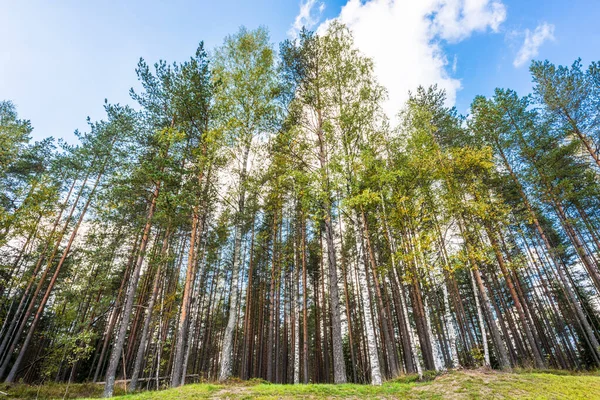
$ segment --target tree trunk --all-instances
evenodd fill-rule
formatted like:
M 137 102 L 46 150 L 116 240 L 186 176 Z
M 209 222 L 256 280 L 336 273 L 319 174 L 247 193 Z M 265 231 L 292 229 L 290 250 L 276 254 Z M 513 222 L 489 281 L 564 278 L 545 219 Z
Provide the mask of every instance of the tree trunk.
M 42 315 L 47 302 L 63 265 L 69 253 L 76 236 L 97 188 L 103 175 L 105 163 L 99 173 L 92 189 L 75 225 L 65 248 L 52 276 L 45 293 L 39 305 L 33 320 L 28 330 L 28 333 L 17 357 L 5 381 L 11 384 L 14 380 L 24 356 L 28 349 L 28 346 L 32 338 L 38 323 Z M 34 303 L 35 297 L 34 297 L 31 304 Z M 8 354 L 7 359 L 9 358 L 10 354 Z M 15 340 L 13 344 L 17 341 Z
M 325 232 L 327 247 L 327 255 L 329 271 L 329 279 L 330 309 L 332 329 L 333 360 L 334 362 L 334 383 L 347 383 L 346 372 L 341 331 L 341 319 L 336 258 L 335 252 L 334 235 L 332 224 L 330 189 L 325 138 L 323 130 L 323 119 L 321 110 L 317 110 L 318 125 L 317 129 L 318 141 L 318 155 L 323 186 L 326 198 L 324 200 L 323 204 Z
M 307 276 L 306 253 L 306 231 L 304 215 L 302 212 L 301 229 L 301 251 L 302 273 L 302 284 L 303 290 L 302 299 L 303 303 L 302 307 L 303 317 L 303 380 L 304 384 L 308 384 L 309 379 L 308 361 L 308 330 L 307 299 L 308 295 L 307 290 Z
M 168 228 L 164 235 L 161 251 L 161 256 L 157 266 L 154 280 L 152 293 L 146 311 L 143 329 L 141 334 L 133 370 L 129 387 L 129 391 L 135 391 L 137 388 L 138 380 L 143 359 L 146 349 L 146 343 L 155 302 L 158 294 L 162 272 L 161 266 L 168 251 L 168 243 L 170 236 Z
M 240 186 L 240 191 L 238 201 L 238 208 L 236 218 L 236 223 L 233 255 L 232 264 L 232 276 L 230 300 L 227 325 L 225 330 L 221 355 L 221 365 L 219 375 L 219 381 L 224 381 L 231 377 L 232 373 L 233 341 L 233 335 L 236 324 L 236 320 L 238 307 L 238 285 L 240 265 L 240 258 L 242 238 L 243 220 L 245 208 L 245 191 L 247 167 L 250 148 L 250 143 L 246 143 L 242 164 L 242 169 L 239 182 Z
M 112 349 L 106 374 L 103 397 L 112 397 L 117 369 L 119 361 L 123 348 L 135 297 L 135 294 L 140 275 L 141 269 L 143 263 L 152 225 L 152 221 L 161 185 L 159 181 L 155 186 L 144 229 L 138 255 L 133 273 L 128 286 L 124 308 L 122 314 L 123 315 L 117 336 Z
M 177 335 L 176 344 L 174 349 L 175 355 L 173 365 L 172 378 L 171 387 L 179 387 L 183 382 L 182 376 L 186 373 L 183 369 L 184 353 L 185 344 L 187 340 L 189 325 L 190 306 L 196 267 L 196 240 L 199 229 L 202 233 L 202 227 L 199 227 L 200 216 L 198 212 L 198 207 L 195 207 L 192 213 L 192 221 L 189 247 L 187 263 L 186 277 L 182 302 L 177 331 Z
M 370 260 L 372 274 L 375 288 L 375 292 L 379 310 L 379 313 L 382 319 L 383 335 L 384 344 L 386 348 L 387 362 L 389 369 L 388 373 L 392 377 L 396 377 L 399 373 L 399 369 L 397 364 L 395 355 L 396 351 L 393 345 L 393 338 L 390 334 L 391 319 L 388 314 L 387 309 L 384 305 L 382 297 L 381 288 L 378 276 L 376 263 L 373 249 L 370 240 L 368 226 L 364 211 L 361 209 L 361 215 L 368 255 L 368 259 Z
M 502 255 L 500 251 L 499 245 L 495 235 L 490 226 L 486 223 L 487 236 L 490 241 L 496 258 L 506 282 L 512 299 L 514 303 L 523 328 L 533 355 L 535 365 L 537 369 L 545 369 L 546 365 L 538 348 L 539 338 L 534 338 L 534 333 L 531 329 L 527 320 L 519 297 L 516 292 L 512 279 L 507 269 Z
M 252 322 L 251 318 L 253 311 L 252 305 L 253 299 L 252 292 L 253 294 L 254 256 L 255 224 L 255 215 L 252 221 L 252 228 L 250 250 L 249 265 L 246 298 L 246 306 L 244 320 L 244 342 L 242 354 L 241 379 L 249 379 L 249 373 L 252 362 L 251 341 L 253 336 L 252 331 Z
M 358 281 L 360 293 L 362 301 L 362 310 L 364 321 L 364 329 L 367 339 L 367 352 L 370 366 L 371 376 L 371 385 L 382 385 L 382 379 L 379 362 L 379 358 L 375 335 L 375 329 L 372 322 L 373 319 L 371 313 L 370 300 L 369 296 L 366 272 L 368 267 L 364 264 L 362 268 L 358 267 Z M 363 237 L 360 226 L 356 222 L 355 228 L 357 263 L 360 264 L 365 258 L 363 257 L 364 251 Z

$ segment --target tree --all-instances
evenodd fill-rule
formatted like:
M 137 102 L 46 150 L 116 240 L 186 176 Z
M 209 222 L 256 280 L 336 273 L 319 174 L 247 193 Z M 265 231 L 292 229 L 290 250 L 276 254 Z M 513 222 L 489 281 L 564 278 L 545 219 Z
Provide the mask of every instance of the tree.
M 250 152 L 255 138 L 268 132 L 273 128 L 278 112 L 276 101 L 279 94 L 279 87 L 276 77 L 274 54 L 269 41 L 268 32 L 263 27 L 251 32 L 242 27 L 237 34 L 226 38 L 224 44 L 216 51 L 214 63 L 215 78 L 219 83 L 219 88 L 215 95 L 215 105 L 220 123 L 232 148 L 233 154 L 238 163 L 236 170 L 237 180 L 237 200 L 234 225 L 235 229 L 232 262 L 232 275 L 227 328 L 224 334 L 219 377 L 221 381 L 228 379 L 232 373 L 233 332 L 237 323 L 238 306 L 238 287 L 241 259 L 241 249 L 245 215 L 246 185 Z

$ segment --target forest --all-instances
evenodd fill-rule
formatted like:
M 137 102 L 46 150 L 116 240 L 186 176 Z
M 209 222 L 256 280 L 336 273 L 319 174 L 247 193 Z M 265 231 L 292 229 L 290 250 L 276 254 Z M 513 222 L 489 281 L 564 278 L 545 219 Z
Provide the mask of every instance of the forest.
M 259 379 L 275 383 L 356 383 L 377 385 L 399 376 L 457 369 L 596 370 L 600 363 L 600 62 L 559 66 L 547 61 L 531 62 L 532 94 L 520 95 L 509 89 L 497 89 L 492 97 L 474 97 L 467 116 L 448 106 L 443 89 L 420 86 L 394 117 L 383 112 L 387 90 L 377 82 L 373 62 L 356 48 L 350 29 L 334 21 L 320 34 L 305 30 L 275 47 L 266 28 L 241 29 L 209 53 L 201 42 L 188 61 L 137 64 L 138 88 L 129 92 L 137 107 L 104 102 L 105 118 L 76 133 L 77 144 L 49 138 L 33 143 L 32 125 L 9 99 L 0 102 L 0 379 L 4 382 L 96 382 L 103 385 L 105 398 L 113 395 L 116 381 L 125 381 L 129 391 L 175 387 L 191 382 Z

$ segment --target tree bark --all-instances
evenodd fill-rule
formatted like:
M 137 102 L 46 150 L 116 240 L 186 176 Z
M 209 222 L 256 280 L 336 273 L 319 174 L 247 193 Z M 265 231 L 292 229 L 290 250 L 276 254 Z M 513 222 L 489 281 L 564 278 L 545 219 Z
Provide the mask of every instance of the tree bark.
M 161 251 L 161 256 L 158 263 L 153 284 L 152 294 L 151 295 L 146 312 L 142 333 L 140 337 L 140 341 L 134 364 L 134 366 L 129 387 L 129 391 L 135 391 L 137 388 L 138 380 L 143 359 L 146 348 L 146 343 L 155 302 L 157 298 L 162 274 L 162 270 L 161 267 L 168 250 L 168 244 L 170 237 L 170 233 L 168 228 L 164 235 Z
M 106 374 L 103 396 L 111 398 L 114 390 L 115 378 L 120 356 L 122 352 L 126 334 L 130 319 L 142 265 L 145 257 L 145 253 L 149 238 L 152 225 L 152 220 L 155 210 L 157 201 L 160 191 L 161 184 L 159 181 L 155 186 L 148 212 L 139 251 L 134 270 L 128 286 L 124 308 L 122 314 L 123 315 L 117 335 L 112 349 Z
M 367 339 L 367 351 L 370 365 L 371 385 L 382 385 L 382 379 L 379 362 L 379 357 L 375 337 L 375 330 L 372 321 L 370 302 L 368 291 L 367 278 L 366 274 L 367 270 L 367 266 L 363 264 L 363 268 L 357 268 L 358 272 L 358 281 L 360 293 L 362 301 L 362 310 L 364 321 L 364 328 Z M 355 226 L 357 263 L 359 263 L 365 258 L 361 255 L 364 254 L 364 248 L 361 229 L 357 222 Z

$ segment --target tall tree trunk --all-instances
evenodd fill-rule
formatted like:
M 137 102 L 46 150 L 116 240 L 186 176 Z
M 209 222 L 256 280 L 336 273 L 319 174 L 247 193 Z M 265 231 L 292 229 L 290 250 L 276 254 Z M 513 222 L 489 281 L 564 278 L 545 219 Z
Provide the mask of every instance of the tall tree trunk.
M 597 152 L 593 148 L 593 141 L 584 133 L 580 129 L 578 125 L 567 110 L 561 106 L 560 108 L 567 120 L 572 129 L 572 132 L 574 132 L 586 149 L 598 167 L 600 167 L 600 158 Z
M 269 320 L 266 346 L 267 346 L 266 356 L 267 362 L 266 369 L 267 367 L 267 380 L 271 382 L 273 381 L 273 359 L 274 333 L 276 317 L 275 307 L 276 293 L 276 285 L 279 275 L 277 265 L 277 251 L 278 225 L 277 210 L 275 210 L 273 218 L 272 230 L 273 234 L 272 239 L 272 259 L 271 268 L 272 266 L 271 274 L 269 296 Z
M 333 360 L 334 364 L 334 383 L 347 383 L 346 372 L 343 350 L 341 327 L 341 317 L 338 284 L 338 279 L 332 219 L 330 184 L 329 179 L 325 138 L 323 128 L 323 118 L 320 108 L 317 112 L 318 124 L 317 131 L 320 168 L 323 186 L 326 197 L 323 202 L 324 219 L 327 248 L 327 256 L 329 271 L 329 281 L 330 309 L 332 329 Z
M 219 381 L 224 381 L 231 377 L 232 373 L 233 341 L 233 335 L 236 324 L 238 304 L 238 285 L 240 265 L 240 259 L 243 229 L 243 221 L 245 209 L 245 190 L 248 158 L 250 150 L 250 143 L 246 143 L 242 163 L 242 169 L 239 181 L 240 187 L 240 191 L 238 199 L 238 209 L 236 215 L 236 221 L 234 245 L 232 264 L 232 271 L 231 290 L 228 315 L 228 322 L 224 333 L 222 350 L 221 355 L 221 363 L 219 375 Z
M 182 302 L 177 330 L 177 335 L 176 344 L 174 349 L 175 355 L 173 365 L 171 387 L 179 387 L 183 382 L 182 375 L 185 375 L 186 371 L 183 371 L 184 350 L 187 339 L 190 322 L 189 319 L 191 299 L 193 287 L 193 282 L 196 275 L 196 256 L 197 252 L 196 245 L 196 239 L 199 231 L 202 232 L 202 228 L 199 223 L 200 217 L 198 207 L 195 207 L 192 213 L 192 221 L 189 248 L 187 262 L 186 278 L 185 282 Z
M 348 287 L 349 286 L 348 279 L 348 266 L 347 261 L 344 256 L 344 252 L 342 249 L 341 260 L 342 272 L 344 280 L 344 293 L 346 309 L 346 315 L 348 327 L 348 332 L 350 353 L 351 357 L 352 369 L 353 382 L 356 383 L 358 382 L 357 375 L 357 370 L 355 350 L 355 346 L 353 334 L 352 311 L 350 301 L 350 297 Z M 340 238 L 343 238 L 342 219 L 340 215 L 339 222 Z
M 445 312 L 444 315 L 444 320 L 446 327 L 448 331 L 448 338 L 452 363 L 452 368 L 459 368 L 460 366 L 457 349 L 457 337 L 454 322 L 451 311 L 447 287 L 445 281 L 442 285 L 444 305 Z
M 322 303 L 323 339 L 323 349 L 324 371 L 325 382 L 330 383 L 330 335 L 328 334 L 330 326 L 327 316 L 327 298 L 325 292 L 325 277 L 323 256 L 319 258 L 321 292 Z M 319 234 L 320 240 L 321 255 L 325 253 L 323 250 L 322 234 Z
M 152 199 L 149 208 L 136 262 L 127 290 L 126 297 L 119 329 L 112 349 L 106 374 L 103 397 L 112 397 L 114 389 L 115 378 L 121 353 L 122 353 L 128 326 L 131 315 L 133 304 L 143 262 L 144 261 L 146 248 L 149 240 L 152 224 L 152 220 L 156 207 L 158 197 L 160 192 L 161 183 L 160 181 L 155 184 L 155 188 L 152 195 Z
M 535 333 L 531 329 L 525 315 L 521 301 L 516 291 L 511 277 L 505 264 L 504 259 L 500 251 L 499 245 L 494 232 L 490 226 L 486 223 L 487 236 L 490 241 L 496 258 L 506 282 L 512 299 L 515 305 L 522 327 L 524 330 L 532 352 L 536 368 L 541 369 L 545 369 L 546 365 L 538 348 L 539 338 L 534 338 Z
M 42 251 L 39 256 L 30 278 L 21 298 L 14 315 L 7 330 L 3 331 L 2 340 L 0 344 L 0 362 L 2 365 L 0 368 L 0 379 L 3 375 L 9 360 L 4 359 L 2 356 L 13 335 L 27 301 L 28 296 L 39 271 L 44 260 L 44 257 L 52 241 L 53 237 L 60 222 L 64 210 L 67 206 L 68 202 L 73 191 L 77 180 L 74 179 L 65 198 L 64 203 L 55 219 L 47 240 Z M 33 306 L 33 302 L 38 294 L 42 284 L 45 279 L 48 269 L 45 270 L 28 308 L 29 312 L 26 312 L 25 320 L 29 318 L 29 314 Z M 69 217 L 58 239 L 56 239 L 56 246 L 51 257 L 53 259 L 57 250 L 69 220 L 75 210 L 76 202 L 72 207 Z M 4 357 L 10 358 L 14 349 L 8 351 Z M 20 335 L 24 327 L 20 327 L 16 334 Z M 8 320 L 9 314 L 7 313 L 5 321 Z M 81 193 L 79 193 L 76 198 L 79 199 Z
M 357 268 L 358 272 L 358 282 L 362 303 L 362 312 L 364 320 L 364 328 L 367 339 L 367 350 L 371 374 L 370 378 L 372 385 L 382 385 L 382 379 L 379 362 L 379 358 L 375 335 L 375 329 L 372 322 L 373 320 L 371 312 L 368 283 L 366 274 L 367 270 L 367 266 L 363 264 L 363 268 Z M 366 259 L 362 255 L 364 251 L 361 228 L 355 223 L 357 263 L 361 264 L 361 260 Z
M 395 355 L 396 353 L 393 343 L 393 338 L 390 333 L 391 320 L 386 307 L 384 306 L 374 253 L 371 243 L 369 234 L 368 225 L 364 211 L 365 210 L 361 210 L 362 225 L 367 248 L 368 256 L 371 266 L 371 271 L 373 278 L 375 288 L 375 292 L 383 327 L 382 331 L 384 343 L 386 348 L 387 362 L 389 369 L 388 373 L 389 373 L 391 377 L 396 377 L 399 373 L 399 369 L 397 364 Z
M 384 230 L 388 243 L 391 256 L 392 268 L 392 276 L 394 285 L 399 288 L 399 292 L 400 308 L 403 319 L 400 329 L 402 334 L 402 347 L 405 364 L 408 373 L 412 373 L 417 372 L 420 378 L 422 377 L 422 369 L 419 361 L 417 355 L 416 347 L 412 329 L 409 318 L 404 287 L 400 278 L 399 265 L 398 267 L 395 259 L 396 247 L 395 239 L 391 234 L 387 221 L 385 203 L 383 197 L 381 197 L 382 210 L 381 214 Z
M 306 253 L 306 231 L 304 214 L 302 212 L 301 221 L 301 252 L 302 274 L 302 299 L 303 303 L 302 307 L 303 317 L 303 380 L 304 384 L 308 384 L 309 379 L 308 346 L 308 325 L 307 302 L 308 293 L 307 290 L 307 276 Z
M 293 314 L 292 318 L 293 326 L 293 338 L 294 342 L 293 345 L 294 349 L 293 360 L 293 384 L 300 384 L 300 305 L 301 301 L 300 294 L 300 270 L 298 252 L 298 242 L 297 237 L 294 240 L 294 277 L 291 285 L 293 298 L 291 299 L 293 306 Z
M 138 233 L 133 243 L 132 250 L 128 259 L 124 272 L 124 277 L 121 281 L 114 305 L 108 321 L 108 327 L 106 328 L 102 347 L 99 358 L 97 362 L 93 379 L 94 384 L 98 380 L 103 366 L 106 352 L 115 326 L 121 311 L 122 297 L 125 286 L 128 282 L 127 278 L 130 274 L 130 269 L 132 268 L 138 248 L 138 241 L 141 235 Z
M 138 381 L 143 359 L 146 349 L 146 343 L 155 302 L 159 291 L 162 272 L 161 266 L 165 259 L 168 249 L 168 245 L 170 237 L 169 229 L 168 228 L 164 235 L 162 246 L 160 254 L 160 258 L 157 264 L 157 268 L 154 279 L 152 293 L 146 311 L 143 329 L 140 337 L 140 341 L 135 359 L 134 366 L 129 387 L 129 391 L 134 391 L 137 389 Z
M 5 381 L 9 383 L 13 382 L 15 378 L 21 363 L 30 343 L 38 323 L 42 315 L 46 305 L 62 267 L 69 253 L 88 208 L 93 198 L 104 172 L 105 162 L 102 167 L 100 172 L 97 177 L 93 187 L 86 201 L 65 248 L 46 289 L 46 291 L 39 305 L 33 320 L 29 327 L 27 335 L 22 345 L 18 355 Z M 35 298 L 31 300 L 33 305 Z
M 488 345 L 487 340 L 487 336 L 483 314 L 482 309 L 481 303 L 479 299 L 479 293 L 478 295 L 477 285 L 474 274 L 472 269 L 469 269 L 471 277 L 473 293 L 474 295 L 478 318 L 479 325 L 482 338 L 482 342 L 484 353 L 484 366 L 490 367 L 490 359 Z
M 473 269 L 473 274 L 479 290 L 483 304 L 483 308 L 484 314 L 488 322 L 492 336 L 492 340 L 496 349 L 498 361 L 501 369 L 510 369 L 510 364 L 506 348 L 503 342 L 496 324 L 494 321 L 489 299 L 484 285 L 481 276 L 479 269 Z
M 241 379 L 248 379 L 249 375 L 250 367 L 252 363 L 251 341 L 253 337 L 252 328 L 252 322 L 251 317 L 253 312 L 252 303 L 254 300 L 252 295 L 253 291 L 254 259 L 255 224 L 255 220 L 256 216 L 253 216 L 252 227 L 249 263 L 248 278 L 246 296 L 246 307 L 244 319 L 244 342 L 242 354 Z
M 520 196 L 524 203 L 537 232 L 542 240 L 548 252 L 554 268 L 557 272 L 562 283 L 561 288 L 565 293 L 581 324 L 591 345 L 593 351 L 598 359 L 600 356 L 600 345 L 581 307 L 580 303 L 570 285 L 568 280 L 565 275 L 563 269 L 563 265 L 556 253 L 555 249 L 550 243 L 524 190 L 517 176 L 509 162 L 500 144 L 496 141 L 496 147 L 500 155 L 504 165 L 518 189 Z

